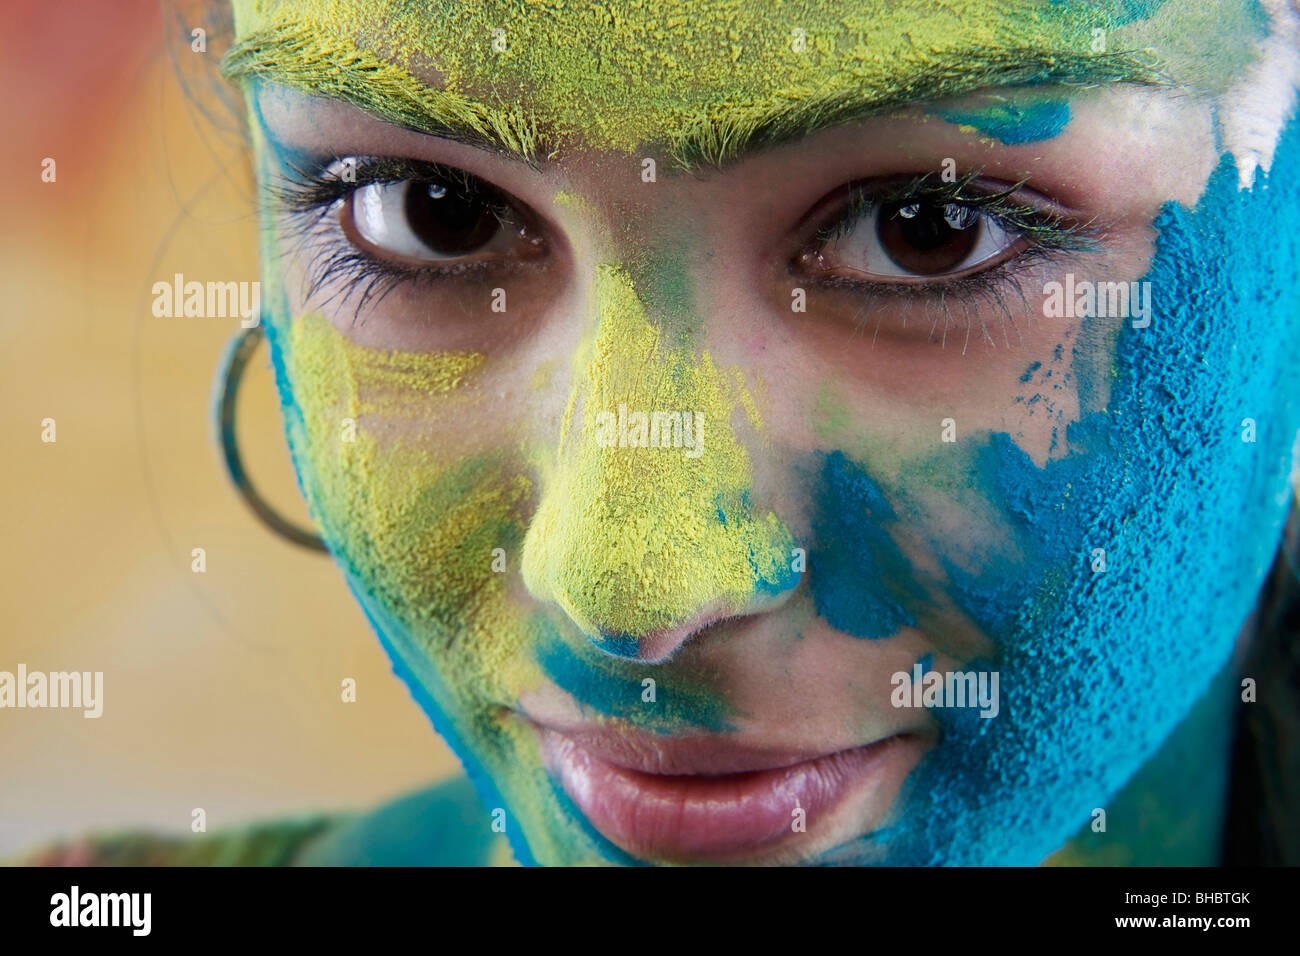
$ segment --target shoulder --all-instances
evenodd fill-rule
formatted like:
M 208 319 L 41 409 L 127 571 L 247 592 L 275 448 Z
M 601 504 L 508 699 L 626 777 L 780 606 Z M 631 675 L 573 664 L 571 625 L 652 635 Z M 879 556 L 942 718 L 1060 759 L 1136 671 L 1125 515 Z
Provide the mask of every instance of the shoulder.
M 22 866 L 482 866 L 511 861 L 503 840 L 491 830 L 490 821 L 467 778 L 461 777 L 414 792 L 365 813 L 311 815 L 189 837 L 135 832 L 95 834 L 50 845 L 9 862 Z
M 45 846 L 8 862 L 19 866 L 281 866 L 290 864 L 301 847 L 329 829 L 333 818 L 319 817 L 269 822 L 210 834 L 197 834 L 192 837 L 139 832 L 117 832 L 90 834 Z
M 492 831 L 490 815 L 484 808 L 467 777 L 462 776 L 435 786 L 417 791 L 367 813 L 343 820 L 309 840 L 293 863 L 297 865 L 407 866 L 484 866 L 512 862 L 503 838 Z

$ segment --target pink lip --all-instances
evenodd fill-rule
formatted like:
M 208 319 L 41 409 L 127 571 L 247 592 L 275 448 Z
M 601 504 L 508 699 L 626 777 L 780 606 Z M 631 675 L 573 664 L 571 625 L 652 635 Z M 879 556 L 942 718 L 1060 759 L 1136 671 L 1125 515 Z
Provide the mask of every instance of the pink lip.
M 893 757 L 908 749 L 909 736 L 894 736 L 863 746 L 826 754 L 767 751 L 736 746 L 718 738 L 648 740 L 596 731 L 563 732 L 541 728 L 544 759 L 574 803 L 603 836 L 634 855 L 673 861 L 722 861 L 773 848 L 794 834 L 795 808 L 802 808 L 808 821 L 823 819 L 849 796 L 880 784 L 900 762 Z

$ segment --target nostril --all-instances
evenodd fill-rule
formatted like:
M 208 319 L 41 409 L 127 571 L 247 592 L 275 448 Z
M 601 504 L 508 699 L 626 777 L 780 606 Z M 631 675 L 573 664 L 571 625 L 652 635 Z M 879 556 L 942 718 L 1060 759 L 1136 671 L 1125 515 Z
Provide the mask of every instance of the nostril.
M 613 656 L 656 664 L 663 663 L 688 641 L 714 626 L 733 619 L 735 615 L 714 611 L 696 616 L 684 625 L 650 632 L 638 638 L 627 633 L 598 629 L 596 635 L 588 635 L 593 645 Z
M 641 642 L 626 633 L 614 632 L 607 632 L 602 630 L 595 636 L 589 638 L 596 647 L 614 656 L 629 659 L 637 658 L 641 650 Z

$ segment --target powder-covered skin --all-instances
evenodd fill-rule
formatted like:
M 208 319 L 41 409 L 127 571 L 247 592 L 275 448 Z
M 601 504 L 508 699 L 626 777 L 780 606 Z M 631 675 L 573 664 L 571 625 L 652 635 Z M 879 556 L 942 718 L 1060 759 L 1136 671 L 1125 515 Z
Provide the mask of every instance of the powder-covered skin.
M 670 734 L 690 727 L 723 734 L 735 728 L 726 720 L 733 712 L 726 702 L 706 686 L 693 687 L 681 680 L 664 682 L 659 676 L 654 708 L 645 707 L 643 675 L 630 673 L 619 663 L 586 647 L 562 640 L 554 632 L 537 649 L 537 659 L 548 678 L 564 691 L 598 714 L 618 719 L 657 733 Z M 600 641 L 601 646 L 607 649 L 608 641 Z
M 811 557 L 811 582 L 818 613 L 837 629 L 860 638 L 887 638 L 905 627 L 915 627 L 918 621 L 903 607 L 924 601 L 924 594 L 916 589 L 906 590 L 908 559 L 890 535 L 890 527 L 900 519 L 871 478 L 838 450 L 825 457 L 820 469 L 821 494 L 812 531 L 820 545 Z
M 366 77 L 363 108 L 417 129 L 430 115 L 496 137 L 527 156 L 561 158 L 565 147 L 633 151 L 655 143 L 683 164 L 724 162 L 748 140 L 781 142 L 809 116 L 846 118 L 869 114 L 862 102 L 864 90 L 880 103 L 948 96 L 1014 81 L 1084 83 L 1129 78 L 1150 82 L 1184 82 L 1203 68 L 1195 60 L 1156 64 L 1145 54 L 1140 13 L 1148 9 L 1193 7 L 1181 0 L 1158 2 L 1048 3 L 1014 0 L 991 7 L 985 0 L 909 0 L 851 12 L 832 2 L 790 2 L 774 10 L 740 0 L 598 4 L 562 1 L 416 5 L 396 0 L 359 4 L 352 0 L 237 0 L 234 5 L 240 41 L 225 64 L 230 76 L 256 75 L 293 53 L 293 66 L 278 79 L 325 96 L 337 91 L 341 64 Z M 412 74 L 432 68 L 444 80 L 439 90 L 425 88 Z M 938 70 L 939 61 L 960 50 L 961 71 Z M 1093 50 L 1095 29 L 1107 30 L 1106 50 Z M 789 114 L 789 102 L 808 99 L 798 115 Z M 1215 68 L 1232 68 L 1226 53 Z M 1029 51 L 1015 58 L 1007 50 Z
M 1007 145 L 1014 145 L 1055 138 L 1069 122 L 1070 112 L 1068 101 L 1049 101 L 1023 105 L 1007 103 L 994 104 L 976 112 L 943 111 L 938 114 L 948 122 L 970 127 Z
M 749 503 L 750 477 L 748 454 L 731 433 L 731 421 L 744 405 L 735 385 L 717 371 L 709 354 L 662 348 L 659 329 L 647 321 L 646 311 L 627 274 L 611 267 L 600 267 L 595 283 L 600 325 L 590 351 L 578 356 L 577 365 L 585 379 L 570 399 L 581 403 L 581 421 L 562 425 L 556 465 L 546 467 L 546 491 L 525 540 L 524 581 L 534 593 L 550 595 L 584 632 L 620 656 L 636 657 L 641 637 L 676 626 L 695 609 L 711 603 L 728 616 L 746 608 L 756 591 L 783 592 L 798 583 L 789 563 L 794 539 L 773 513 L 756 513 Z M 622 405 L 646 415 L 691 413 L 701 448 L 698 457 L 683 449 L 624 448 L 574 449 L 573 444 L 594 441 L 600 413 L 612 414 Z M 597 509 L 593 518 L 573 514 L 580 509 Z M 646 487 L 660 489 L 652 498 L 643 494 Z
M 666 734 L 732 733 L 749 715 L 714 674 L 646 670 L 643 643 L 701 610 L 752 614 L 798 585 L 791 550 L 808 549 L 807 612 L 857 646 L 884 645 L 913 628 L 932 641 L 920 661 L 1000 670 L 1004 695 L 998 719 L 938 712 L 943 737 L 912 774 L 885 828 L 821 855 L 822 862 L 1040 863 L 1134 775 L 1220 672 L 1274 550 L 1286 509 L 1291 448 L 1300 420 L 1284 377 L 1300 355 L 1289 289 L 1300 270 L 1300 144 L 1292 128 L 1264 186 L 1238 191 L 1238 167 L 1226 156 L 1194 210 L 1169 203 L 1156 223 L 1151 327 L 1101 323 L 1050 367 L 1025 366 L 1023 399 L 1060 425 L 1047 462 L 1033 460 L 1010 433 L 964 431 L 958 445 L 892 445 L 846 411 L 833 386 L 817 382 L 816 448 L 797 461 L 809 500 L 780 512 L 755 489 L 755 460 L 768 452 L 763 396 L 743 369 L 719 363 L 701 343 L 705 323 L 680 250 L 646 241 L 639 256 L 595 266 L 591 325 L 573 359 L 564 417 L 550 434 L 468 448 L 433 440 L 439 422 L 481 414 L 492 355 L 464 351 L 399 353 L 356 346 L 323 315 L 294 312 L 273 277 L 279 242 L 269 224 L 263 234 L 269 331 L 294 462 L 311 511 L 404 682 L 464 762 L 487 807 L 508 808 L 507 836 L 520 862 L 638 862 L 595 832 L 543 767 L 535 737 L 505 715 L 522 699 L 552 684 L 568 694 L 589 722 Z M 364 107 L 411 126 L 433 116 L 482 131 L 522 154 L 564 158 L 567 149 L 665 149 L 683 165 L 728 160 L 743 140 L 779 141 L 789 130 L 764 123 L 771 104 L 793 91 L 824 90 L 819 115 L 838 116 L 847 90 L 948 97 L 986 86 L 1006 65 L 992 53 L 926 87 L 917 81 L 937 49 L 983 49 L 980 39 L 1047 43 L 1055 52 L 1022 79 L 1192 81 L 1212 96 L 1227 90 L 1251 55 L 1245 42 L 1208 61 L 1167 38 L 1204 29 L 1202 5 L 1187 3 L 901 3 L 850 15 L 838 4 L 782 4 L 791 24 L 807 31 L 808 53 L 790 51 L 790 30 L 751 4 L 624 4 L 604 9 L 560 2 L 449 4 L 432 17 L 425 5 L 287 0 L 235 3 L 241 41 L 229 61 L 231 75 L 257 76 L 290 48 L 307 64 L 279 80 L 324 95 L 343 95 L 338 76 L 353 69 L 373 77 Z M 629 409 L 703 413 L 705 455 L 595 447 L 598 414 Z M 1041 114 L 941 116 L 1007 143 L 1050 140 L 1071 117 L 1049 106 Z M 1253 4 L 1224 4 L 1214 15 L 1237 35 L 1259 35 L 1263 21 Z M 945 509 L 965 516 L 965 534 L 943 535 L 931 515 Z M 640 706 L 645 674 L 654 673 L 661 707 Z M 412 75 L 433 66 L 446 84 L 432 91 Z M 1079 416 L 1062 411 L 1061 390 L 1079 394 Z M 1108 31 L 1107 55 L 1090 49 L 1097 25 Z M 1109 570 L 1094 575 L 1088 557 L 1104 547 Z M 506 51 L 491 51 L 492 30 L 506 23 Z M 1244 417 L 1255 419 L 1257 442 L 1240 441 Z M 509 557 L 505 574 L 492 567 L 497 548 Z M 259 143 L 265 177 L 273 158 Z
M 897 824 L 827 857 L 925 864 L 1031 865 L 1042 861 L 1043 848 L 1063 843 L 1095 807 L 1105 806 L 1185 715 L 1226 661 L 1274 554 L 1293 491 L 1289 479 L 1300 408 L 1289 382 L 1300 353 L 1292 288 L 1300 268 L 1300 125 L 1291 124 L 1266 189 L 1239 192 L 1235 165 L 1226 156 L 1194 211 L 1170 204 L 1156 221 L 1158 253 L 1145 280 L 1159 291 L 1150 329 L 1121 329 L 1109 400 L 1068 429 L 1073 454 L 1038 468 L 1006 433 L 974 437 L 968 447 L 977 491 L 1002 517 L 998 555 L 983 574 L 964 574 L 957 565 L 968 557 L 936 543 L 937 553 L 949 553 L 957 603 L 999 644 L 996 665 L 1007 692 L 999 719 L 946 719 L 944 738 L 909 780 Z M 828 469 L 826 493 L 841 501 L 856 490 L 857 511 L 879 514 L 881 492 L 864 484 L 864 472 Z M 913 494 L 905 481 L 882 490 L 892 509 L 905 521 Z M 871 631 L 879 619 L 878 608 L 863 604 L 857 627 Z M 1107 571 L 1093 574 L 1089 561 L 1093 548 L 1106 549 Z M 1244 418 L 1256 421 L 1256 443 L 1242 441 Z M 863 556 L 857 572 L 874 573 L 879 564 Z
M 533 786 L 546 786 L 535 744 L 513 728 L 499 723 L 490 702 L 512 699 L 519 686 L 540 677 L 527 646 L 546 630 L 546 621 L 522 619 L 505 594 L 505 577 L 491 570 L 493 549 L 517 546 L 525 530 L 521 506 L 532 489 L 526 476 L 507 474 L 493 457 L 439 459 L 421 443 L 403 435 L 402 425 L 437 407 L 448 414 L 458 392 L 474 387 L 461 376 L 477 362 L 462 354 L 405 357 L 402 361 L 414 385 L 403 406 L 384 396 L 395 360 L 392 354 L 351 345 L 323 318 L 307 314 L 272 341 L 294 404 L 285 410 L 290 440 L 308 504 L 402 677 L 434 720 L 437 731 L 469 758 L 466 765 L 478 786 L 494 793 L 503 769 L 495 760 L 480 769 L 471 755 L 484 751 L 484 741 L 511 737 L 507 747 L 532 752 L 523 765 L 534 768 Z M 529 807 L 506 789 L 493 806 Z M 380 442 L 376 437 L 376 418 L 399 433 Z M 345 441 L 339 431 L 348 418 L 356 423 L 355 441 Z M 444 401 L 422 405 L 414 396 L 444 396 Z M 528 821 L 545 828 L 546 819 Z
M 360 600 L 411 683 L 440 703 L 430 709 L 457 716 L 438 719 L 440 733 L 452 741 L 468 738 L 480 754 L 486 740 L 505 741 L 511 752 L 510 777 L 532 766 L 527 783 L 561 797 L 541 774 L 535 743 L 516 726 L 499 723 L 484 705 L 513 702 L 544 673 L 593 711 L 665 733 L 691 727 L 725 732 L 728 707 L 708 690 L 661 678 L 655 708 L 641 707 L 641 672 L 616 673 L 589 647 L 584 660 L 557 640 L 546 617 L 522 610 L 506 591 L 507 576 L 491 570 L 494 549 L 519 554 L 532 482 L 526 475 L 509 473 L 491 456 L 441 459 L 421 442 L 402 437 L 421 416 L 452 413 L 472 386 L 482 356 L 469 353 L 398 354 L 353 345 L 317 314 L 297 318 L 276 345 L 294 401 L 289 429 L 308 503 Z M 734 383 L 680 355 L 663 354 L 626 277 L 611 269 L 601 291 L 603 316 L 596 357 L 583 356 L 580 364 L 590 370 L 590 388 L 581 393 L 584 420 L 574 439 L 590 444 L 596 409 L 653 398 L 654 406 L 702 411 L 714 424 L 702 430 L 709 458 L 687 458 L 684 450 L 636 455 L 616 447 L 568 456 L 562 445 L 549 489 L 530 525 L 525 575 L 558 566 L 569 574 L 536 586 L 553 594 L 578 593 L 584 605 L 601 608 L 619 646 L 591 625 L 591 637 L 622 656 L 634 656 L 639 635 L 675 622 L 699 593 L 724 593 L 739 610 L 758 592 L 792 587 L 788 558 L 792 538 L 772 515 L 753 515 L 745 500 L 748 458 L 729 430 L 733 411 L 745 417 Z M 566 520 L 566 510 L 621 497 L 634 509 L 595 525 L 598 541 L 571 542 L 571 534 L 591 534 L 592 523 Z M 663 497 L 675 510 L 665 515 L 643 514 L 637 488 L 675 482 L 680 492 Z M 502 796 L 535 829 L 558 812 L 556 805 Z M 567 547 L 608 556 L 608 565 L 593 566 L 563 553 Z M 493 780 L 506 775 L 504 764 L 493 759 L 485 771 Z M 678 548 L 653 537 L 673 530 Z M 358 426 L 350 440 L 342 430 L 350 420 Z M 682 527 L 694 523 L 697 533 L 682 537 Z
M 289 413 L 290 435 L 310 509 L 403 674 L 450 741 L 469 740 L 475 756 L 494 740 L 479 781 L 517 780 L 525 767 L 524 784 L 549 794 L 548 800 L 521 799 L 505 788 L 501 799 L 533 832 L 554 827 L 562 796 L 542 773 L 534 740 L 486 708 L 514 701 L 545 674 L 593 711 L 665 733 L 692 727 L 726 732 L 728 708 L 711 691 L 664 679 L 654 708 L 641 707 L 641 673 L 618 675 L 589 647 L 586 661 L 558 641 L 547 618 L 521 609 L 506 591 L 507 576 L 491 569 L 495 549 L 519 554 L 531 484 L 526 475 L 509 473 L 491 456 L 441 459 L 422 443 L 405 437 L 408 423 L 429 414 L 453 414 L 483 357 L 470 353 L 397 354 L 353 345 L 317 314 L 296 319 L 276 345 L 295 404 Z M 734 385 L 677 357 L 660 367 L 655 335 L 626 279 L 611 271 L 605 297 L 606 318 L 595 346 L 606 360 L 591 362 L 592 388 L 583 396 L 586 441 L 597 406 L 651 395 L 709 415 L 716 425 L 704 431 L 709 479 L 702 482 L 683 451 L 634 457 L 617 448 L 584 456 L 552 482 L 529 532 L 543 538 L 524 553 L 540 557 L 537 566 L 567 567 L 573 574 L 543 587 L 580 590 L 616 622 L 618 638 L 633 644 L 642 632 L 674 622 L 695 588 L 719 587 L 740 607 L 758 590 L 787 587 L 790 536 L 771 515 L 753 516 L 745 504 L 746 456 L 730 432 Z M 624 481 L 631 501 L 640 482 L 680 482 L 675 514 L 639 518 L 643 536 L 697 522 L 699 530 L 681 549 L 639 571 L 628 563 L 665 553 L 664 545 L 640 537 L 616 512 L 589 549 L 609 556 L 610 567 L 593 567 L 568 558 L 549 559 L 547 549 L 569 547 L 569 534 L 587 526 L 566 521 L 563 511 L 611 494 L 588 483 Z M 675 390 L 652 389 L 664 373 L 676 382 Z M 647 382 L 626 373 L 633 367 L 651 377 Z M 357 425 L 354 438 L 341 431 L 350 420 Z

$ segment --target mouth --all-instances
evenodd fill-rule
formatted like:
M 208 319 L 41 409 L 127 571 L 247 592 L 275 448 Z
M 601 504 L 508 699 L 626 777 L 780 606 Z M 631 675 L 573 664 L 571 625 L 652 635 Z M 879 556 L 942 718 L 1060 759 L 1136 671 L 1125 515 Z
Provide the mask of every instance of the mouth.
M 902 733 L 856 747 L 823 753 L 754 749 L 715 737 L 651 739 L 601 730 L 562 731 L 539 726 L 544 761 L 581 812 L 602 836 L 634 856 L 671 862 L 723 862 L 782 855 L 805 857 L 877 826 L 920 752 L 917 738 Z

